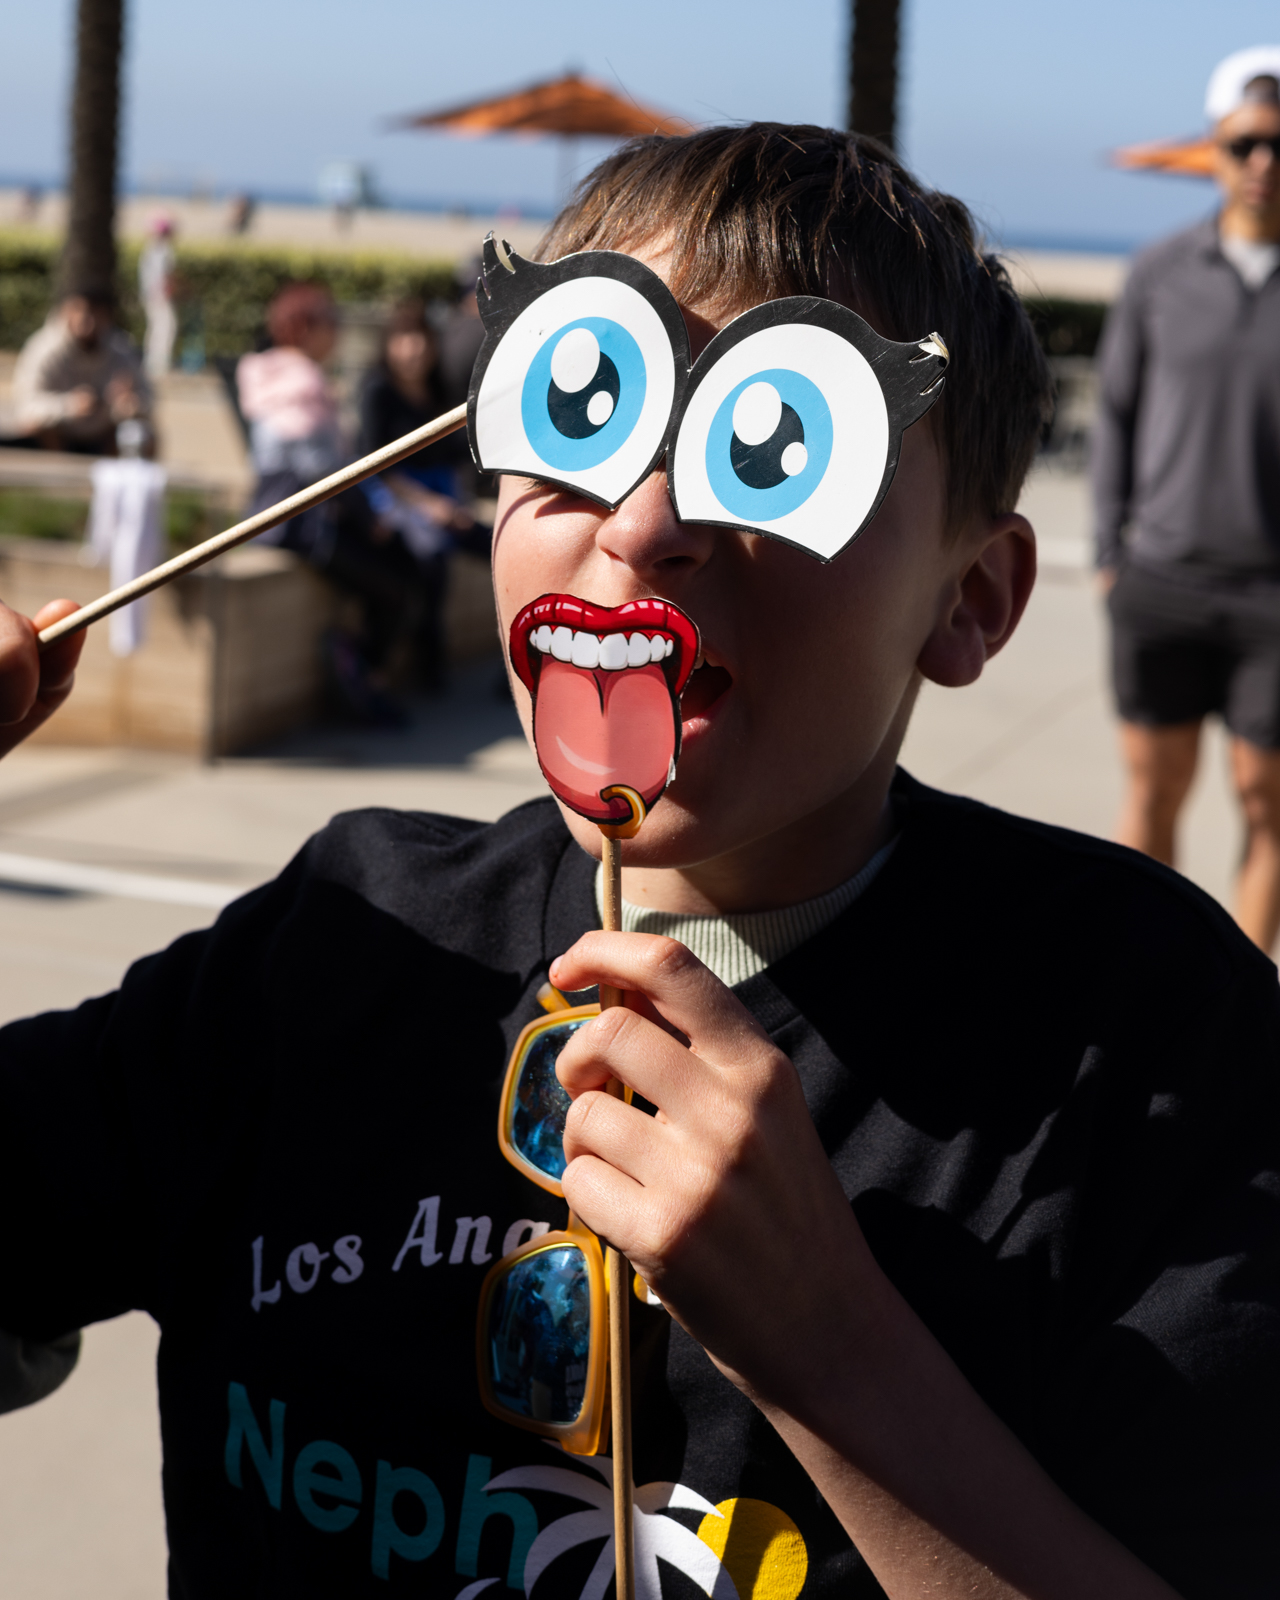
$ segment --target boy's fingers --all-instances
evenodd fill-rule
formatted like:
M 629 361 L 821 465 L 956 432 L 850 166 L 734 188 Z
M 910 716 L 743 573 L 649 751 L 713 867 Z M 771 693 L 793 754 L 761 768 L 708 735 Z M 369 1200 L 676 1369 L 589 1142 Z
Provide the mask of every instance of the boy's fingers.
M 672 939 L 652 935 L 589 932 L 551 966 L 551 981 L 561 990 L 577 990 L 601 983 L 646 996 L 665 1020 L 686 1036 L 699 1055 L 709 1061 L 740 1065 L 744 1049 L 772 1048 L 771 1042 L 751 1013 L 686 947 Z
M 618 1080 L 673 1118 L 706 1114 L 721 1098 L 720 1064 L 704 1059 L 673 1039 L 665 1030 L 626 1008 L 613 1008 L 575 1032 L 557 1059 L 557 1077 L 572 1098 L 605 1086 L 610 1079 Z M 740 1069 L 746 1066 L 755 1040 L 750 1040 L 733 1056 L 730 1064 Z
M 642 1111 L 607 1093 L 592 1092 L 576 1100 L 565 1121 L 564 1154 L 568 1164 L 583 1155 L 594 1155 L 647 1188 L 665 1178 L 670 1162 L 670 1128 Z
M 75 602 L 63 599 L 46 605 L 32 620 L 0 604 L 0 756 L 8 752 L 50 717 L 70 692 L 83 643 L 83 631 L 61 640 L 41 655 L 37 637 L 39 630 L 79 609 Z
M 575 1215 L 603 1240 L 629 1256 L 639 1255 L 642 1264 L 648 1264 L 649 1256 L 640 1226 L 645 1189 L 632 1178 L 593 1154 L 578 1155 L 562 1177 L 566 1199 Z
M 86 631 L 82 629 L 57 641 L 40 655 L 40 699 L 55 705 L 69 692 L 86 637 Z M 52 601 L 40 609 L 32 620 L 33 629 L 38 632 L 80 609 L 76 602 L 64 598 Z
M 0 603 L 0 725 L 10 725 L 21 722 L 30 711 L 35 700 L 40 680 L 40 665 L 34 627 L 27 618 Z

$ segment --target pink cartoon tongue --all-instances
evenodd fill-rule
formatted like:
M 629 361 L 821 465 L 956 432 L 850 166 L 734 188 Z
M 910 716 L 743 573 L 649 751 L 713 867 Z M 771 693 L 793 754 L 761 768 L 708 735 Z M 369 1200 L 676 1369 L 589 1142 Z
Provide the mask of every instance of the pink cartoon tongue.
M 634 788 L 650 806 L 665 787 L 675 747 L 675 726 L 672 697 L 661 668 L 657 665 L 613 671 L 583 669 L 551 658 L 542 665 L 535 703 L 534 739 L 541 766 L 554 793 L 575 810 L 597 820 L 607 820 L 621 809 L 600 800 L 600 791 L 615 783 Z

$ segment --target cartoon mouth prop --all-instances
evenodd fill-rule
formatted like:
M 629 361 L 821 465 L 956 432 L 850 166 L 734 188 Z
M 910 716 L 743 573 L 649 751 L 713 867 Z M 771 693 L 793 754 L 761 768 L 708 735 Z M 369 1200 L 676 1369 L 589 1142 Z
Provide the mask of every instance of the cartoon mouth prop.
M 680 696 L 699 656 L 699 634 L 694 624 L 677 606 L 659 599 L 640 599 L 612 608 L 564 594 L 546 594 L 523 608 L 512 623 L 509 642 L 512 665 L 534 702 L 534 744 L 543 773 L 555 796 L 576 812 L 602 827 L 637 824 L 672 779 L 681 739 Z M 640 815 L 629 791 L 641 802 Z

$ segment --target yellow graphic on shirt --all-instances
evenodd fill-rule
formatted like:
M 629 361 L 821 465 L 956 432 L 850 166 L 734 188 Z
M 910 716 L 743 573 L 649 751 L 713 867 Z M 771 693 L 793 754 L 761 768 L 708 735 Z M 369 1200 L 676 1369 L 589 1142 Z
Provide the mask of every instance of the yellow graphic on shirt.
M 712 1549 L 730 1575 L 740 1600 L 797 1600 L 804 1586 L 808 1566 L 807 1549 L 798 1528 L 784 1512 L 769 1503 L 747 1498 L 726 1499 L 702 1519 L 697 1536 Z

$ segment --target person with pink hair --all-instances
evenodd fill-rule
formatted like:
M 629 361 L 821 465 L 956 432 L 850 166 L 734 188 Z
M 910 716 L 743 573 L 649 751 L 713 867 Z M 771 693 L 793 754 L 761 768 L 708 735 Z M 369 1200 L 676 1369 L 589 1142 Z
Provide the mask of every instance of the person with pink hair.
M 258 480 L 250 507 L 251 514 L 272 505 L 334 471 L 350 458 L 335 400 L 322 365 L 333 352 L 337 331 L 337 310 L 327 288 L 313 283 L 288 283 L 267 307 L 266 324 L 272 347 L 241 357 L 236 373 L 239 406 L 249 428 L 251 449 Z M 361 720 L 382 725 L 403 725 L 406 713 L 389 692 L 395 658 L 416 624 L 421 602 L 416 564 L 399 543 L 377 538 L 374 515 L 365 496 L 357 488 L 265 532 L 260 541 L 293 550 L 341 589 L 360 599 L 365 622 L 358 637 L 334 631 L 328 639 L 329 668 L 344 706 Z

